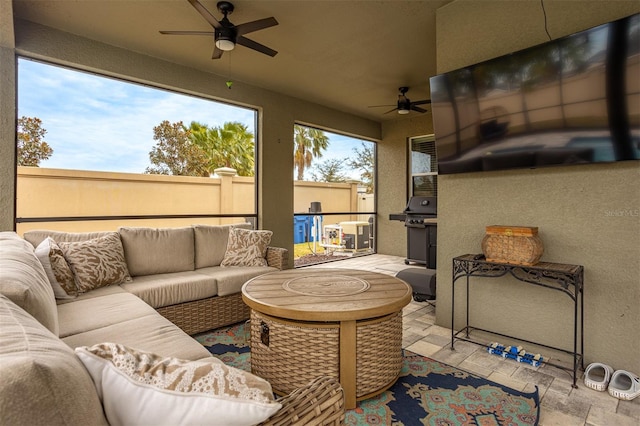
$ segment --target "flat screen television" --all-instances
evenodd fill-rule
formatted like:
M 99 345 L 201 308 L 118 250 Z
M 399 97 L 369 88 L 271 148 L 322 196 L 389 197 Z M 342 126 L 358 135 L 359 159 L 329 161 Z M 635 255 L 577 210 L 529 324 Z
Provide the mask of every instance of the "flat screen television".
M 630 160 L 640 160 L 640 13 L 520 51 L 430 78 L 432 110 L 439 174 L 445 174 Z

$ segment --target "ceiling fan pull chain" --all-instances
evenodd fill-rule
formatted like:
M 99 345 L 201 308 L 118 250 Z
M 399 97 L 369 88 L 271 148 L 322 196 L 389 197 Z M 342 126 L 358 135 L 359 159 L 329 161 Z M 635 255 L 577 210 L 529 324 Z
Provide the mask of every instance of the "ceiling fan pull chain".
M 228 58 L 228 71 L 227 73 L 228 79 L 225 83 L 228 89 L 231 89 L 233 82 L 231 79 L 231 56 L 229 53 Z

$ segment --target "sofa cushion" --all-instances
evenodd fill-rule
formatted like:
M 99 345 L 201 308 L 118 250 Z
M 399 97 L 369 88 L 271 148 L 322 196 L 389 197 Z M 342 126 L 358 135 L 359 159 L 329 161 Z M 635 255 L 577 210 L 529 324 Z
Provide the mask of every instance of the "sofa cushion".
M 122 288 L 135 295 L 154 308 L 164 307 L 186 302 L 202 299 L 218 295 L 217 281 L 215 277 L 201 274 L 197 271 L 187 271 L 172 273 L 140 276 L 134 278 L 132 282 L 123 284 Z
M 266 255 L 267 249 L 271 240 L 272 231 L 256 231 L 233 227 L 229 233 L 227 249 L 224 258 L 221 263 L 221 266 L 267 266 Z
M 25 232 L 23 235 L 24 239 L 31 243 L 36 248 L 42 241 L 48 237 L 50 237 L 58 243 L 63 242 L 73 242 L 84 241 L 93 239 L 108 235 L 111 231 L 81 232 L 71 232 L 47 230 L 31 230 Z
M 58 307 L 63 304 L 72 303 L 76 301 L 85 300 L 93 298 L 100 297 L 113 294 L 122 293 L 129 293 L 120 286 L 108 286 L 106 287 L 102 287 L 92 291 L 85 293 L 79 294 L 76 298 L 70 299 L 58 299 L 57 301 Z
M 272 267 L 220 267 L 212 267 L 199 269 L 198 273 L 209 275 L 215 278 L 217 282 L 218 296 L 225 296 L 237 293 L 239 293 L 245 282 L 257 276 L 270 272 L 276 271 L 279 269 Z
M 179 228 L 144 228 L 122 227 L 119 230 L 124 250 L 127 265 L 131 276 L 138 276 L 194 270 L 195 254 L 194 232 L 191 227 Z
M 142 350 L 175 358 L 194 360 L 208 358 L 212 356 L 206 348 L 164 317 L 155 312 L 153 314 L 119 322 L 103 327 L 64 337 L 62 340 L 68 345 L 73 348 L 81 346 L 90 346 L 105 342 L 115 342 Z
M 98 238 L 79 242 L 60 242 L 59 245 L 73 273 L 77 289 L 81 293 L 87 292 L 100 287 L 120 284 L 131 280 L 125 260 L 121 241 L 118 233 L 114 232 Z
M 46 274 L 44 268 L 36 256 L 33 247 L 22 238 L 0 239 L 0 292 L 26 311 L 57 336 L 59 331 L 58 318 L 54 294 Z
M 99 399 L 90 376 L 72 350 L 26 312 L 5 297 L 0 296 L 0 392 L 0 423 L 9 425 L 107 425 Z
M 85 299 L 58 305 L 58 310 L 60 329 L 59 336 L 63 337 L 101 328 L 117 323 L 150 315 L 156 314 L 154 309 L 132 294 L 124 292 Z
M 43 266 L 53 290 L 56 298 L 61 300 L 72 299 L 78 294 L 77 288 L 75 282 L 73 273 L 66 260 L 61 249 L 51 237 L 48 237 L 35 248 L 35 253 Z
M 246 229 L 251 229 L 251 223 L 242 223 L 233 225 L 193 225 L 195 241 L 195 269 L 213 266 L 219 266 L 224 258 L 226 252 L 228 241 L 229 231 L 232 227 L 236 227 Z
M 264 421 L 280 409 L 282 405 L 274 401 L 272 390 L 268 382 L 254 375 L 213 360 L 189 361 L 165 357 L 112 343 L 105 343 L 94 346 L 76 348 L 76 353 L 94 379 L 96 389 L 102 400 L 106 416 L 110 423 L 115 425 L 166 424 L 198 425 L 202 424 L 251 425 Z

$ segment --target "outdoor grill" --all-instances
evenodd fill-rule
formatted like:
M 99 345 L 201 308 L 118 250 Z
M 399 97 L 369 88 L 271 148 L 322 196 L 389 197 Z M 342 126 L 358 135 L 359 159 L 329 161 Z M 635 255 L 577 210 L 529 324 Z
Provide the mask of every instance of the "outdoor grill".
M 410 198 L 408 203 L 403 213 L 405 216 L 405 226 L 407 230 L 407 257 L 404 264 L 414 263 L 423 264 L 430 269 L 436 269 L 437 218 L 437 197 L 415 196 Z

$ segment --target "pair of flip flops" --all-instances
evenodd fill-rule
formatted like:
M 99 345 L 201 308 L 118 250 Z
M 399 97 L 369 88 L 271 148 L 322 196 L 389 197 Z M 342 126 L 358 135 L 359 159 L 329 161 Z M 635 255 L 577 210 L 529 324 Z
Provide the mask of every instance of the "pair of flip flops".
M 640 395 L 640 378 L 636 375 L 625 370 L 619 370 L 615 371 L 612 367 L 602 363 L 592 363 L 586 369 L 584 375 L 584 382 L 586 386 L 595 390 L 600 391 L 608 390 L 609 394 L 619 399 L 626 400 L 631 400 Z

